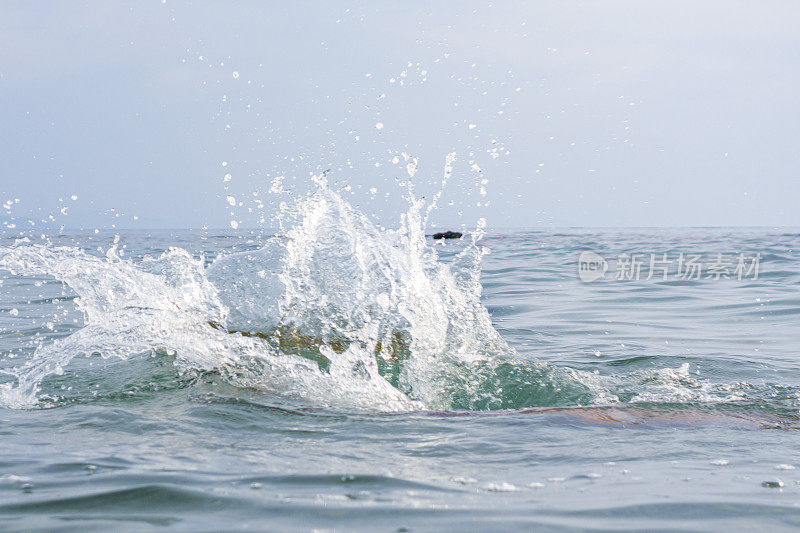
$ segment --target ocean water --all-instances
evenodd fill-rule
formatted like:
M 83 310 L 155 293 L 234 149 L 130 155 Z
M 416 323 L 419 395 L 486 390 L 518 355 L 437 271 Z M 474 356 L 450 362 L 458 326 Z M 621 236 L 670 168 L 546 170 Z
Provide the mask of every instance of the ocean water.
M 479 224 L 459 240 L 435 241 L 427 236 L 427 205 L 414 201 L 397 228 L 382 230 L 322 185 L 285 216 L 285 230 L 276 236 L 254 232 L 177 231 L 69 232 L 22 240 L 6 235 L 0 246 L 0 530 L 212 530 L 517 531 L 537 526 L 565 530 L 774 530 L 800 526 L 800 387 L 798 321 L 800 310 L 800 233 L 789 229 L 745 228 L 501 230 Z M 590 250 L 607 262 L 604 276 L 589 282 L 579 279 L 579 254 Z M 677 272 L 692 255 L 704 270 Z M 670 261 L 650 276 L 650 258 Z M 727 267 L 713 267 L 721 253 Z

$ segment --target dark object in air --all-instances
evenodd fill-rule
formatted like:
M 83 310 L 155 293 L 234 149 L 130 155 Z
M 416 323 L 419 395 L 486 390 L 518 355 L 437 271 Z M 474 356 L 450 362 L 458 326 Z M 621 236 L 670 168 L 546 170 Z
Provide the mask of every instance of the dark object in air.
M 464 235 L 461 232 L 447 231 L 433 234 L 433 239 L 455 239 L 460 238 Z

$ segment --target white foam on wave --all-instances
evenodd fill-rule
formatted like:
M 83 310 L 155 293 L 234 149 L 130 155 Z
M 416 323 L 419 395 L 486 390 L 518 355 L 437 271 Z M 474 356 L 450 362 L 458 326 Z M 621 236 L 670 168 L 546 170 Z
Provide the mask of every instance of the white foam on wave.
M 419 407 L 446 408 L 450 402 L 442 382 L 460 365 L 512 352 L 492 326 L 488 311 L 480 304 L 480 271 L 482 224 L 452 262 L 443 264 L 425 238 L 426 219 L 432 207 L 409 192 L 409 208 L 396 229 L 380 230 L 326 185 L 322 176 L 315 192 L 297 202 L 285 215 L 286 236 L 272 238 L 256 250 L 220 257 L 209 266 L 183 249 L 172 248 L 160 256 L 136 262 L 119 257 L 114 246 L 101 258 L 78 249 L 32 245 L 0 248 L 0 267 L 18 275 L 49 275 L 67 284 L 77 295 L 76 304 L 85 314 L 85 326 L 68 337 L 40 347 L 22 366 L 2 371 L 13 376 L 17 383 L 0 385 L 0 402 L 7 407 L 35 407 L 43 379 L 58 373 L 76 356 L 97 354 L 120 358 L 161 349 L 174 354 L 178 372 L 217 371 L 236 385 L 309 400 L 318 405 L 335 405 L 378 410 L 405 410 Z M 380 364 L 397 367 L 392 379 L 381 373 Z

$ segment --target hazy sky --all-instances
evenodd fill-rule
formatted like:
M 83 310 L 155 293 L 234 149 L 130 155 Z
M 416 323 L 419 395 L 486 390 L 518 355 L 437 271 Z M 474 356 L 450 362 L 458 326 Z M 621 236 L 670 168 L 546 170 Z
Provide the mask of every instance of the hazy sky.
M 791 1 L 617 2 L 195 2 L 138 0 L 134 2 L 1 2 L 0 7 L 0 204 L 0 220 L 24 229 L 48 216 L 69 227 L 228 227 L 232 219 L 247 228 L 268 222 L 277 205 L 308 189 L 308 174 L 331 168 L 330 180 L 366 212 L 391 225 L 403 206 L 404 152 L 420 158 L 417 191 L 429 197 L 437 191 L 446 154 L 456 151 L 457 163 L 434 221 L 441 227 L 471 226 L 482 215 L 492 227 L 750 225 L 800 225 L 800 102 L 800 4 Z

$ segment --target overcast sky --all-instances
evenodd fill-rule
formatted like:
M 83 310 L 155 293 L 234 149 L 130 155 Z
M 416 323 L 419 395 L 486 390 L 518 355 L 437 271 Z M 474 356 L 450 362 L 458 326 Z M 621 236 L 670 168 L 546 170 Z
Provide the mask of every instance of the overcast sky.
M 308 174 L 331 168 L 330 180 L 366 212 L 391 225 L 405 204 L 403 152 L 420 158 L 417 192 L 428 197 L 437 191 L 446 154 L 457 153 L 454 173 L 433 221 L 440 227 L 470 226 L 484 216 L 491 227 L 766 225 L 800 226 L 800 68 L 800 4 L 788 1 L 620 2 L 196 2 L 138 0 L 134 2 L 1 2 L 0 21 L 0 220 L 25 228 L 44 219 L 70 227 L 169 228 L 268 224 L 278 204 L 308 190 Z

